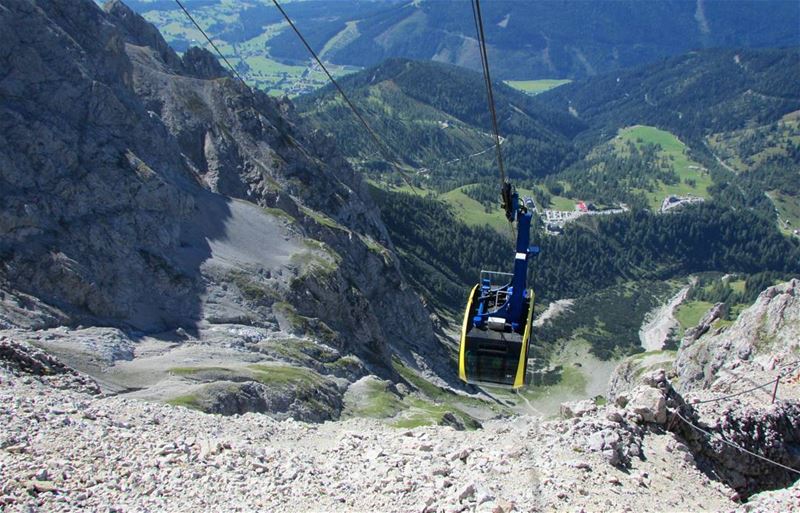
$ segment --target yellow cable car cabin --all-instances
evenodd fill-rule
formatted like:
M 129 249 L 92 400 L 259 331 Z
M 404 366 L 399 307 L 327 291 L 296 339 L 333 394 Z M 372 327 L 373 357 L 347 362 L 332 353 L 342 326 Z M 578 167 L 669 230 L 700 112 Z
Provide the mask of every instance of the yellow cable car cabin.
M 508 185 L 503 191 L 507 217 L 511 221 L 516 220 L 518 230 L 513 274 L 482 271 L 479 283 L 474 286 L 467 301 L 462 328 L 459 353 L 459 376 L 462 381 L 473 384 L 506 387 L 517 389 L 527 385 L 527 363 L 532 327 L 534 292 L 525 288 L 528 257 L 539 253 L 539 247 L 528 247 L 532 214 L 526 207 L 518 205 L 518 197 Z

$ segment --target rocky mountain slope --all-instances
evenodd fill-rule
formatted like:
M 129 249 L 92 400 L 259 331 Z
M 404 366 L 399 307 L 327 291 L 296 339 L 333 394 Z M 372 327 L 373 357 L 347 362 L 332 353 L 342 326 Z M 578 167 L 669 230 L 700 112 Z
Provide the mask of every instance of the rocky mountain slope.
M 363 184 L 327 139 L 309 130 L 287 102 L 271 99 L 229 78 L 208 53 L 193 49 L 178 57 L 153 28 L 118 1 L 100 9 L 87 0 L 68 3 L 0 0 L 0 113 L 0 506 L 4 511 L 95 510 L 374 510 L 389 511 L 640 510 L 656 506 L 668 510 L 789 510 L 799 502 L 796 473 L 800 465 L 800 370 L 797 363 L 798 280 L 769 289 L 734 324 L 714 323 L 713 314 L 685 337 L 674 364 L 647 354 L 618 372 L 606 405 L 588 401 L 563 405 L 561 420 L 515 417 L 485 419 L 483 430 L 457 431 L 478 425 L 469 415 L 507 413 L 505 397 L 489 408 L 482 401 L 436 388 L 415 373 L 453 375 L 427 312 L 407 284 L 392 243 Z M 395 420 L 394 424 L 359 418 L 334 423 L 345 414 Z M 774 405 L 766 385 L 781 379 Z M 448 426 L 412 427 L 434 421 Z
M 15 338 L 31 340 L 95 376 L 110 390 L 134 390 L 146 397 L 181 400 L 214 411 L 272 410 L 270 393 L 281 397 L 277 410 L 310 419 L 337 418 L 346 384 L 369 372 L 396 378 L 390 355 L 411 367 L 433 367 L 444 360 L 425 308 L 405 283 L 388 235 L 363 184 L 328 141 L 307 131 L 289 103 L 274 100 L 230 78 L 207 52 L 195 48 L 179 58 L 153 27 L 120 2 L 109 2 L 103 11 L 87 0 L 63 5 L 23 0 L 7 0 L 0 5 L 3 74 L 0 87 L 0 326 Z
M 609 384 L 609 399 L 616 401 L 630 394 L 642 376 L 660 369 L 669 376 L 677 390 L 692 407 L 698 423 L 706 429 L 722 435 L 707 446 L 698 450 L 721 478 L 745 495 L 755 489 L 787 486 L 796 481 L 799 474 L 747 454 L 721 441 L 722 437 L 760 455 L 765 455 L 791 468 L 798 469 L 798 434 L 800 387 L 800 355 L 797 330 L 800 326 L 800 280 L 794 280 L 766 289 L 752 306 L 742 312 L 731 326 L 719 322 L 722 304 L 712 307 L 697 327 L 686 331 L 677 352 L 658 351 L 635 356 L 625 361 L 618 367 Z M 699 431 L 685 424 L 685 436 L 691 440 Z
M 655 508 L 666 511 L 798 511 L 800 492 L 796 472 L 777 467 L 800 469 L 797 435 L 800 431 L 800 368 L 778 367 L 785 372 L 777 402 L 771 405 L 760 392 L 720 403 L 710 403 L 721 391 L 693 388 L 682 394 L 670 382 L 683 377 L 663 370 L 643 371 L 628 379 L 626 389 L 614 388 L 613 401 L 601 407 L 590 401 L 563 404 L 561 420 L 518 417 L 487 422 L 481 430 L 464 433 L 445 426 L 398 430 L 365 418 L 320 424 L 279 421 L 258 414 L 224 417 L 118 397 L 101 397 L 90 379 L 25 344 L 0 339 L 0 422 L 4 428 L 0 439 L 1 503 L 8 511 L 81 510 L 110 505 L 121 510 L 164 509 L 186 511 L 207 508 L 224 511 L 268 510 L 385 511 L 634 511 Z M 796 327 L 798 281 L 767 290 L 756 304 L 727 329 L 728 336 L 743 334 L 750 320 L 765 312 L 765 321 L 781 334 Z M 776 463 L 770 463 L 732 447 L 731 442 Z

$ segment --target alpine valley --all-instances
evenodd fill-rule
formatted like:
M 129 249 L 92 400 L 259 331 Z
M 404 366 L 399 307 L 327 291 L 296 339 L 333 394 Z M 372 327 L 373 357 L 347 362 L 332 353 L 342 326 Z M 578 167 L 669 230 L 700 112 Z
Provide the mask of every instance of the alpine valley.
M 0 0 L 0 510 L 5 511 L 589 511 L 800 511 L 800 12 L 792 1 L 483 2 L 498 136 L 496 140 L 472 14 L 464 1 L 292 1 L 282 5 L 348 97 L 333 86 L 271 2 L 215 0 L 171 1 Z M 533 216 L 531 244 L 540 247 L 525 278 L 536 295 L 525 387 L 518 390 L 463 383 L 459 378 L 459 344 L 467 299 L 483 270 L 510 272 L 515 261 L 514 232 L 501 205 L 498 151 L 507 177 Z

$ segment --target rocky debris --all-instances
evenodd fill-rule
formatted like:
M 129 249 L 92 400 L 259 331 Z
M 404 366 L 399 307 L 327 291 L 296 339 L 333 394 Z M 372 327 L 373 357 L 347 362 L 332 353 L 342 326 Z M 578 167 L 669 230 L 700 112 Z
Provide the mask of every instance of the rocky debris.
M 793 485 L 787 488 L 773 491 L 762 492 L 754 495 L 748 498 L 747 502 L 739 506 L 735 511 L 739 513 L 770 512 L 795 513 L 800 512 L 800 480 L 797 480 Z
M 695 419 L 694 423 L 715 434 L 714 438 L 687 431 L 685 424 L 681 429 L 689 442 L 695 457 L 710 463 L 723 481 L 736 490 L 741 499 L 760 491 L 786 487 L 797 480 L 798 475 L 755 456 L 750 455 L 722 441 L 722 439 L 790 468 L 800 469 L 800 402 L 780 402 L 760 408 L 744 407 L 740 404 L 731 404 L 724 408 L 720 415 L 708 424 Z
M 633 458 L 643 458 L 642 446 L 645 430 L 637 424 L 646 422 L 640 414 L 610 406 L 599 409 L 595 406 L 587 409 L 585 401 L 575 403 L 566 403 L 562 405 L 562 416 L 573 421 L 568 433 L 581 435 L 581 444 L 582 450 L 600 454 L 607 463 L 613 466 L 621 468 L 629 468 Z M 576 464 L 576 468 L 583 468 L 588 465 L 583 462 Z
M 582 417 L 586 415 L 591 414 L 597 411 L 597 407 L 593 400 L 583 400 L 579 401 L 574 401 L 563 403 L 561 404 L 560 409 L 561 416 L 566 419 L 577 417 Z
M 709 437 L 675 419 L 669 421 L 670 426 L 686 440 L 694 457 L 710 468 L 744 498 L 756 492 L 787 486 L 797 475 L 721 442 L 723 438 L 750 451 L 792 468 L 800 468 L 798 434 L 800 430 L 800 391 L 796 378 L 799 373 L 796 356 L 800 343 L 800 280 L 794 279 L 764 290 L 752 306 L 743 311 L 735 322 L 723 331 L 712 332 L 707 328 L 722 310 L 713 308 L 700 324 L 699 328 L 685 337 L 675 359 L 676 388 L 688 398 L 689 406 L 682 406 L 678 411 L 692 423 L 715 434 Z M 775 389 L 772 381 L 781 377 L 779 388 Z M 777 391 L 777 402 L 772 404 L 772 391 Z M 672 405 L 668 403 L 668 417 L 672 417 Z
M 584 436 L 582 446 L 587 451 L 597 453 L 610 465 L 621 468 L 630 468 L 634 458 L 643 458 L 642 445 L 645 432 L 642 428 L 634 422 L 623 419 L 615 420 L 587 417 L 573 426 L 574 432 L 580 432 Z
M 645 351 L 654 351 L 661 350 L 670 338 L 672 334 L 678 330 L 679 324 L 674 315 L 676 310 L 686 298 L 693 284 L 683 288 L 671 298 L 667 303 L 648 312 L 642 325 L 639 331 L 639 337 L 641 344 Z
M 634 388 L 639 385 L 643 375 L 662 369 L 671 373 L 672 366 L 676 355 L 673 351 L 656 351 L 629 356 L 617 365 L 610 376 L 606 395 L 609 402 L 614 402 L 618 396 L 623 395 L 629 396 Z
M 791 468 L 800 469 L 800 445 L 798 441 L 800 418 L 800 392 L 796 378 L 800 373 L 795 360 L 800 338 L 800 279 L 766 289 L 751 307 L 743 311 L 735 322 L 723 330 L 712 330 L 712 323 L 724 314 L 723 305 L 717 305 L 708 312 L 696 329 L 688 331 L 675 357 L 674 368 L 646 374 L 647 365 L 639 361 L 651 357 L 638 355 L 628 359 L 617 369 L 610 383 L 610 397 L 621 410 L 607 415 L 647 424 L 648 428 L 666 429 L 677 434 L 681 443 L 666 446 L 666 451 L 682 453 L 687 463 L 696 464 L 735 490 L 731 497 L 736 500 L 744 500 L 756 493 L 790 485 L 798 475 L 744 451 L 749 451 Z M 778 390 L 778 401 L 772 404 L 772 392 Z M 775 389 L 772 381 L 781 377 L 779 389 Z M 677 385 L 674 389 L 667 376 L 673 378 Z
M 664 424 L 667 420 L 666 397 L 661 389 L 650 386 L 641 386 L 634 389 L 625 408 L 625 412 L 630 412 L 642 419 L 643 422 L 648 422 L 660 424 Z
M 27 344 L 14 341 L 6 337 L 0 337 L 0 367 L 18 376 L 28 375 L 37 377 L 41 381 L 56 388 L 76 390 L 90 394 L 100 394 L 100 389 L 96 382 L 90 377 L 66 366 L 56 358 L 42 351 Z
M 790 484 L 797 478 L 796 474 L 757 457 L 749 455 L 730 443 L 790 468 L 800 469 L 800 401 L 786 401 L 757 408 L 744 406 L 736 401 L 728 403 L 721 409 L 708 409 L 702 414 L 685 400 L 670 384 L 663 369 L 643 376 L 642 385 L 635 388 L 629 399 L 623 395 L 618 396 L 619 404 L 626 404 L 619 415 L 623 419 L 618 428 L 599 431 L 590 435 L 589 448 L 594 451 L 602 451 L 609 462 L 625 463 L 626 450 L 619 451 L 620 431 L 631 421 L 651 431 L 665 429 L 675 433 L 687 444 L 672 446 L 683 453 L 685 461 L 692 463 L 697 459 L 701 466 L 736 491 L 736 498 L 746 498 L 756 492 L 784 487 Z M 708 436 L 688 423 L 712 434 Z M 633 431 L 640 441 L 642 433 Z
M 679 451 L 667 452 L 662 448 L 675 441 L 671 433 L 650 433 L 640 438 L 646 459 L 633 458 L 625 471 L 608 464 L 603 453 L 585 449 L 585 439 L 591 435 L 591 416 L 546 423 L 531 418 L 488 422 L 483 430 L 459 432 L 449 427 L 433 426 L 409 430 L 395 429 L 364 419 L 308 425 L 291 420 L 278 421 L 252 412 L 227 418 L 180 408 L 117 397 L 96 398 L 69 390 L 57 390 L 33 380 L 29 383 L 0 369 L 0 499 L 5 511 L 167 510 L 174 511 L 324 510 L 329 511 L 474 511 L 485 512 L 590 510 L 646 510 L 656 503 L 665 510 L 718 511 L 734 508 L 731 491 L 710 480 L 684 459 Z

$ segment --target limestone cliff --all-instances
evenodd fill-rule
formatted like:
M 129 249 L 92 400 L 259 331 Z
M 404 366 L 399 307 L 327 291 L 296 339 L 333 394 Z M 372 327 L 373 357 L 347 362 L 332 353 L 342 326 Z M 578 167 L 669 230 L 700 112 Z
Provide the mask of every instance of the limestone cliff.
M 626 401 L 641 391 L 641 381 L 658 368 L 664 383 L 670 378 L 675 409 L 684 417 L 675 416 L 666 424 L 685 441 L 701 468 L 711 472 L 737 492 L 737 497 L 746 497 L 755 492 L 791 486 L 798 474 L 786 468 L 797 469 L 800 464 L 800 309 L 800 280 L 794 279 L 767 289 L 730 325 L 718 323 L 723 304 L 713 306 L 695 328 L 687 330 L 678 350 L 645 353 L 628 358 L 617 367 L 609 383 L 609 398 L 617 403 Z
M 396 354 L 411 367 L 446 361 L 435 339 L 428 313 L 405 281 L 379 213 L 362 182 L 330 142 L 305 130 L 287 100 L 275 100 L 231 78 L 208 52 L 195 48 L 178 57 L 153 27 L 117 0 L 100 9 L 90 0 L 61 3 L 27 0 L 3 0 L 0 4 L 0 222 L 0 325 L 15 339 L 26 340 L 61 355 L 75 367 L 104 375 L 108 389 L 142 388 L 158 399 L 190 396 L 212 409 L 229 412 L 225 395 L 256 397 L 234 411 L 265 409 L 263 398 L 274 392 L 277 370 L 258 371 L 248 366 L 266 363 L 310 369 L 322 392 L 299 400 L 325 403 L 323 418 L 339 415 L 341 390 L 368 371 L 396 378 L 390 359 Z M 289 399 L 280 408 L 291 413 L 301 387 L 291 380 L 278 391 Z M 203 373 L 212 364 L 226 373 Z
M 722 330 L 705 329 L 705 334 L 684 337 L 676 358 L 675 369 L 679 379 L 679 388 L 684 391 L 707 389 L 725 391 L 733 391 L 750 386 L 763 377 L 768 379 L 776 371 L 800 360 L 800 280 L 794 279 L 787 282 L 767 289 L 761 293 L 755 303 L 740 314 L 734 324 Z

